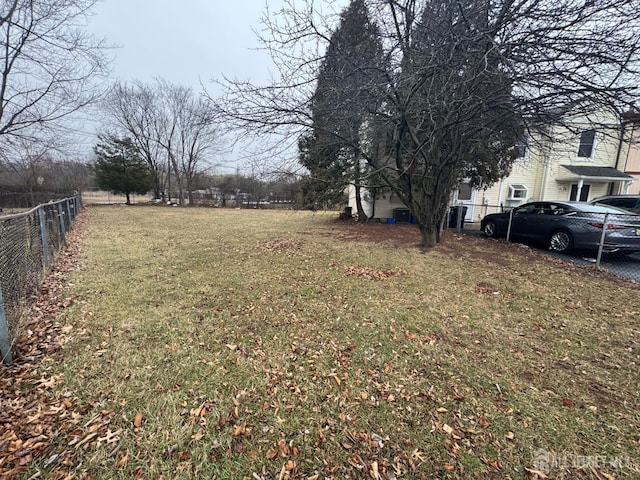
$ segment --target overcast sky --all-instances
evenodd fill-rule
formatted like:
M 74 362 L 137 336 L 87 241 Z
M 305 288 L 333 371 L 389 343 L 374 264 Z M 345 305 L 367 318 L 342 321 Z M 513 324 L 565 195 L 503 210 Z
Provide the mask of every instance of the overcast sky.
M 265 13 L 267 4 L 271 12 L 276 12 L 283 6 L 283 0 L 167 0 L 104 0 L 97 5 L 88 30 L 97 37 L 104 38 L 115 47 L 113 51 L 113 78 L 125 81 L 139 80 L 145 83 L 152 83 L 154 78 L 160 77 L 176 84 L 193 87 L 195 93 L 200 93 L 203 85 L 214 98 L 220 92 L 211 79 L 225 77 L 251 81 L 255 84 L 266 84 L 274 70 L 269 55 L 261 49 L 255 30 L 261 30 L 261 19 Z M 315 0 L 315 7 L 334 11 L 347 4 L 349 0 Z M 220 159 L 227 165 L 226 170 L 234 167 L 240 156 L 237 149 Z
M 193 0 L 105 0 L 98 5 L 89 27 L 96 36 L 103 37 L 118 47 L 114 51 L 114 76 L 124 81 L 137 79 L 149 83 L 155 77 L 162 77 L 174 83 L 193 87 L 196 91 L 200 90 L 200 82 L 209 87 L 211 78 L 226 75 L 257 81 L 268 78 L 270 61 L 266 53 L 255 51 L 260 46 L 252 29 L 260 29 L 260 20 L 265 9 L 265 0 L 233 0 L 229 1 Z M 269 0 L 269 8 L 278 8 L 282 0 Z
M 196 94 L 200 93 L 203 85 L 212 96 L 217 96 L 218 90 L 210 80 L 224 76 L 251 81 L 258 84 L 267 83 L 272 63 L 267 53 L 259 50 L 260 45 L 254 30 L 261 30 L 260 21 L 266 9 L 266 0 L 181 0 L 103 0 L 97 7 L 89 25 L 89 32 L 113 45 L 113 78 L 125 81 L 139 80 L 145 83 L 152 83 L 154 78 L 160 77 L 176 84 L 192 87 Z M 228 166 L 221 170 L 226 171 L 234 168 L 239 156 L 236 151 L 227 153 L 219 160 Z M 268 0 L 270 10 L 279 9 L 283 0 Z

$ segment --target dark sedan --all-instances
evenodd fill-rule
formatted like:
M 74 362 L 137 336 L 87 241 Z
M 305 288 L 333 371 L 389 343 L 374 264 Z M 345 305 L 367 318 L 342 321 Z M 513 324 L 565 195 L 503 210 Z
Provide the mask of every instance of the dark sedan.
M 640 216 L 609 206 L 567 202 L 550 202 L 544 201 L 524 204 L 510 211 L 486 215 L 481 222 L 481 228 L 488 237 L 506 237 L 508 232 L 511 240 L 541 244 L 554 251 L 565 252 L 573 250 L 586 251 L 596 251 L 601 241 L 605 217 L 607 221 L 603 246 L 603 251 L 608 253 L 619 252 L 640 252 Z M 509 230 L 510 217 L 511 225 Z

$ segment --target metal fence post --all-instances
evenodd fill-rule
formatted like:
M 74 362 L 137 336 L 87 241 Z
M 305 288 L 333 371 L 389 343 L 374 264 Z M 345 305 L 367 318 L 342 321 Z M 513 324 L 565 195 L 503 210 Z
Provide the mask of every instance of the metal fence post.
M 47 239 L 46 224 L 46 215 L 43 208 L 41 206 L 38 210 L 40 227 L 41 240 L 42 244 L 43 262 L 45 269 L 49 267 L 49 256 Z
M 4 307 L 4 304 L 1 285 L 0 288 L 0 354 L 2 357 L 2 362 L 9 366 L 12 362 L 11 345 L 7 320 Z
M 609 213 L 605 213 L 604 221 L 603 222 L 601 236 L 599 244 L 597 256 L 596 261 L 596 269 L 600 269 L 601 260 L 602 256 L 605 238 L 606 232 L 608 225 L 609 217 Z
M 67 216 L 66 218 L 66 222 L 68 222 L 69 228 L 71 227 L 72 223 L 74 217 L 71 215 L 70 200 L 71 199 L 65 199 L 64 202 L 64 210 Z M 67 223 L 65 223 L 66 227 Z
M 59 203 L 58 202 L 57 207 L 58 215 L 60 227 L 60 237 L 61 244 L 66 244 L 66 230 L 64 216 L 64 209 L 63 209 L 61 204 Z
M 510 238 L 512 222 L 513 212 L 514 209 L 512 208 L 509 212 L 509 219 L 507 231 L 506 236 L 506 241 L 509 242 L 510 242 Z

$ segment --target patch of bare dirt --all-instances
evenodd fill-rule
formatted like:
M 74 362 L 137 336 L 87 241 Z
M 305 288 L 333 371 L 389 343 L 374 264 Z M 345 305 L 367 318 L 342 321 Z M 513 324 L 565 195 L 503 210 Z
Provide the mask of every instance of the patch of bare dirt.
M 459 233 L 453 230 L 444 230 L 441 239 L 441 243 L 434 247 L 436 251 L 457 258 L 464 257 L 483 261 L 505 267 L 513 267 L 540 262 L 557 266 L 566 271 L 574 272 L 578 275 L 605 278 L 613 282 L 627 286 L 636 282 L 621 278 L 607 272 L 596 270 L 590 266 L 579 265 L 570 261 L 548 255 L 534 248 L 518 243 L 512 243 L 502 239 L 489 239 L 478 233 Z M 417 226 L 409 223 L 393 224 L 374 222 L 332 221 L 327 222 L 327 230 L 321 234 L 347 242 L 356 242 L 384 244 L 396 248 L 420 248 L 421 235 Z M 313 233 L 318 236 L 318 231 Z
M 327 230 L 319 234 L 329 237 L 335 238 L 347 242 L 382 243 L 397 247 L 419 247 L 420 241 L 420 233 L 416 225 L 412 224 L 388 224 L 371 221 L 371 222 L 338 221 L 332 220 L 327 222 Z M 317 231 L 312 234 L 317 235 Z

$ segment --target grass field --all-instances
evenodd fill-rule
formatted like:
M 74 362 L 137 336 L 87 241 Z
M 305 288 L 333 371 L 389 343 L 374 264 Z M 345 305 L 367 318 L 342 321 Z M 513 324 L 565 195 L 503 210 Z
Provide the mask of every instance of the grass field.
M 640 405 L 638 365 L 640 361 L 640 297 L 637 284 L 628 284 L 550 259 L 520 245 L 447 234 L 443 244 L 426 253 L 417 248 L 418 233 L 411 225 L 356 225 L 337 223 L 328 215 L 295 212 L 110 206 L 85 210 L 90 219 L 77 271 L 68 277 L 65 295 L 72 301 L 59 318 L 66 340 L 61 351 L 33 373 L 65 412 L 56 437 L 22 467 L 21 478 L 277 479 L 640 478 Z

